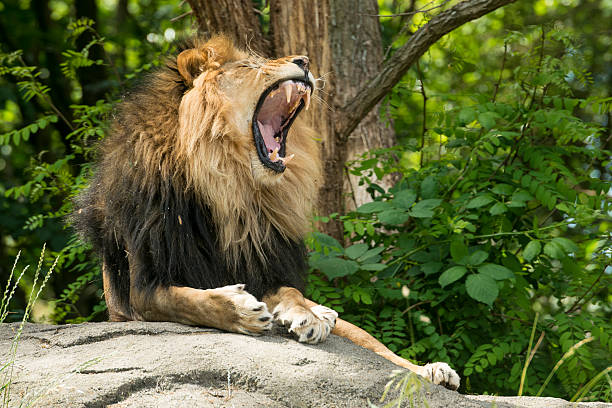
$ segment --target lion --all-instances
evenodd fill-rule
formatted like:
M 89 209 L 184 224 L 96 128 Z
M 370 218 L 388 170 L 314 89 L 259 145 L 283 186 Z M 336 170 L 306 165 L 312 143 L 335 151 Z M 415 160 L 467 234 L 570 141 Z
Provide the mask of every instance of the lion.
M 180 53 L 148 76 L 118 104 L 108 136 L 102 143 L 90 186 L 75 200 L 74 225 L 84 239 L 90 242 L 101 259 L 104 291 L 110 321 L 170 321 L 256 336 L 270 330 L 275 323 L 285 326 L 301 342 L 315 344 L 323 341 L 332 333 L 343 336 L 420 375 L 454 390 L 459 386 L 459 377 L 445 362 L 417 366 L 396 355 L 362 329 L 340 319 L 334 310 L 310 301 L 302 295 L 307 268 L 303 238 L 308 232 L 321 178 L 321 162 L 317 135 L 298 115 L 309 106 L 316 83 L 307 56 L 294 55 L 272 60 L 241 50 L 223 35 L 206 40 L 195 38 L 179 49 Z

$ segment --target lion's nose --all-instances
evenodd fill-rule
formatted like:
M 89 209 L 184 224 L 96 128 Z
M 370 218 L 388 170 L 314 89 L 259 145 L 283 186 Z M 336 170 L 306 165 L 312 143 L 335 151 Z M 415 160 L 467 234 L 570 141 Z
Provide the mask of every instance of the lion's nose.
M 293 58 L 292 62 L 301 68 L 307 73 L 309 70 L 309 61 L 308 57 L 304 56 Z

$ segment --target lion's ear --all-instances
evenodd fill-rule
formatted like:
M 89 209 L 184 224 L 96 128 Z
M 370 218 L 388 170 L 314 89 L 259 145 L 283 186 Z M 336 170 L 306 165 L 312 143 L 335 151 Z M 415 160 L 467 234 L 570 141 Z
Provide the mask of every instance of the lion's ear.
M 178 70 L 187 85 L 191 85 L 200 74 L 205 71 L 218 69 L 222 65 L 231 60 L 242 58 L 239 52 L 233 45 L 232 41 L 224 36 L 216 36 L 211 39 L 201 46 L 196 48 L 188 49 L 180 53 L 177 58 L 177 64 Z
M 188 49 L 181 52 L 177 57 L 177 69 L 187 85 L 191 85 L 196 77 L 206 68 L 207 59 L 207 55 L 196 49 Z

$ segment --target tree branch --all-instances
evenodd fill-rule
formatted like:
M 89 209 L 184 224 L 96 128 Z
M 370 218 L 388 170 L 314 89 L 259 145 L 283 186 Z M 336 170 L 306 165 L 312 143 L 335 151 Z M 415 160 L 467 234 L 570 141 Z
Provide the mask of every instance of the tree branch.
M 389 60 L 385 62 L 384 67 L 378 74 L 361 89 L 357 95 L 342 108 L 342 121 L 337 123 L 336 134 L 339 139 L 345 140 L 360 122 L 374 107 L 401 79 L 411 66 L 436 42 L 442 37 L 465 23 L 478 18 L 517 0 L 465 0 L 449 9 L 442 12 L 434 17 L 417 31 Z

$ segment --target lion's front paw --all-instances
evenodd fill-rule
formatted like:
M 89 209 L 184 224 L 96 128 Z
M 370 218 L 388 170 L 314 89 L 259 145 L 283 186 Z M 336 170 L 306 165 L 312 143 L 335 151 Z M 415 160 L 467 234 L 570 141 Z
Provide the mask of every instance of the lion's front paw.
M 211 290 L 230 301 L 234 308 L 234 311 L 228 310 L 228 318 L 233 321 L 230 321 L 229 330 L 232 331 L 250 335 L 261 335 L 263 331 L 271 330 L 273 323 L 272 316 L 269 312 L 265 303 L 259 301 L 252 295 L 244 290 L 245 284 L 237 284 L 214 289 Z
M 275 320 L 281 324 L 289 327 L 288 331 L 297 335 L 299 342 L 303 342 L 311 344 L 315 344 L 325 340 L 335 326 L 335 322 L 337 317 L 337 313 L 331 309 L 321 305 L 309 309 L 303 306 L 295 306 L 285 310 L 280 304 L 274 309 L 273 313 Z
M 460 378 L 458 374 L 447 364 L 443 362 L 432 363 L 426 364 L 423 368 L 424 373 L 423 376 L 431 380 L 434 384 L 438 384 L 452 390 L 457 390 L 460 384 Z

